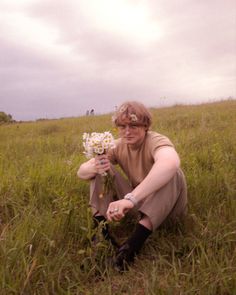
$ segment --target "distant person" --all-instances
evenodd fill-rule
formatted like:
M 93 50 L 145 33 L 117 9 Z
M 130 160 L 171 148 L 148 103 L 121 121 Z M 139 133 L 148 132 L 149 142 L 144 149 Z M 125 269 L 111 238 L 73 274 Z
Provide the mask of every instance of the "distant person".
M 94 115 L 94 109 L 91 109 L 90 111 L 90 115 Z
M 136 102 L 126 102 L 118 108 L 113 119 L 115 125 L 118 129 L 120 138 L 116 142 L 116 147 L 108 152 L 108 154 L 99 155 L 83 163 L 80 167 L 77 174 L 82 179 L 90 180 L 90 204 L 92 208 L 93 216 L 96 223 L 104 221 L 120 221 L 130 211 L 134 208 L 138 210 L 139 214 L 139 218 L 135 229 L 128 239 L 118 249 L 114 261 L 114 267 L 120 271 L 124 271 L 129 264 L 133 262 L 135 257 L 140 251 L 144 243 L 153 231 L 160 227 L 160 225 L 177 221 L 182 216 L 185 214 L 187 205 L 187 191 L 185 178 L 180 166 L 180 160 L 172 142 L 165 136 L 153 131 L 149 130 L 152 121 L 151 116 L 148 110 L 143 104 Z M 115 200 L 112 192 L 101 199 L 99 196 L 99 191 L 102 174 L 108 171 L 114 175 L 114 179 L 116 191 Z M 103 229 L 103 236 L 116 246 L 117 242 L 109 233 L 109 228 L 107 224 Z M 114 165 L 119 165 L 127 177 L 128 181 L 115 169 Z
M 90 115 L 89 114 L 89 110 L 86 111 L 86 116 Z

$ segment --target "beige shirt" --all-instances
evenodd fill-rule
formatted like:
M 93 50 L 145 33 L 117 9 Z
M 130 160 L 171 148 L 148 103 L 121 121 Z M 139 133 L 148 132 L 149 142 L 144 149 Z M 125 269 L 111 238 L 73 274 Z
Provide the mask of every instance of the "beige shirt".
M 139 147 L 135 149 L 128 145 L 122 142 L 122 139 L 118 139 L 116 142 L 116 147 L 109 151 L 108 155 L 110 160 L 112 164 L 118 164 L 122 169 L 127 176 L 132 186 L 132 187 L 136 187 L 147 175 L 151 169 L 154 163 L 154 154 L 156 150 L 160 148 L 165 146 L 169 146 L 174 147 L 171 141 L 167 137 L 160 134 L 152 131 L 148 131 L 143 142 Z

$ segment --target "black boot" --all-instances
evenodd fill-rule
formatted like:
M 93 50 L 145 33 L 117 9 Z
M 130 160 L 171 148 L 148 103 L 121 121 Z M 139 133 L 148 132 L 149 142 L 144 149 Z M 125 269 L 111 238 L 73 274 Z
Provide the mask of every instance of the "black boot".
M 94 223 L 94 227 L 97 228 L 103 221 L 102 230 L 102 234 L 105 240 L 110 241 L 113 246 L 118 248 L 119 246 L 119 245 L 115 239 L 109 232 L 109 227 L 107 223 L 105 222 L 107 221 L 105 217 L 98 215 L 100 216 L 95 216 L 93 217 Z M 96 236 L 94 236 L 93 239 L 94 241 L 96 238 Z
M 144 226 L 138 223 L 134 232 L 130 238 L 120 247 L 115 258 L 114 265 L 115 269 L 121 272 L 127 270 L 129 265 L 133 262 L 135 257 L 140 251 L 144 243 L 149 236 L 152 232 L 152 231 L 148 229 Z

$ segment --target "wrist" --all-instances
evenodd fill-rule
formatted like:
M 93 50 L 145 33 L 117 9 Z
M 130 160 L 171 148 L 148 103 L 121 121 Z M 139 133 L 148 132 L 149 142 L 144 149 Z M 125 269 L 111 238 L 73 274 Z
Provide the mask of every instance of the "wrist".
M 125 200 L 129 200 L 134 206 L 135 208 L 137 206 L 138 202 L 135 197 L 134 197 L 132 193 L 129 193 L 125 195 L 124 198 Z

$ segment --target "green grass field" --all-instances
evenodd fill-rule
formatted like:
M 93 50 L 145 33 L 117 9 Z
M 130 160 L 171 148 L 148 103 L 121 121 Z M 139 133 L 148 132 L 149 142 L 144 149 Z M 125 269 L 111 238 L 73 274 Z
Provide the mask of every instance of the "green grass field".
M 152 295 L 157 294 L 180 295 L 236 295 L 236 100 L 220 102 L 195 106 L 177 106 L 160 109 L 153 109 L 153 124 L 152 129 L 168 136 L 174 144 L 182 160 L 182 167 L 187 178 L 189 199 L 188 215 L 182 224 L 172 229 L 161 229 L 152 235 L 128 273 L 120 274 L 113 270 L 108 261 L 113 252 L 111 246 L 102 241 L 95 246 L 91 242 L 92 229 L 91 214 L 88 204 L 89 184 L 76 178 L 77 167 L 86 159 L 83 154 L 82 139 L 83 132 L 95 132 L 111 131 L 116 138 L 118 132 L 111 126 L 111 114 L 67 119 L 41 121 L 0 126 L 0 294 L 40 294 L 44 295 L 51 294 L 97 294 L 102 295 L 111 294 Z M 112 224 L 113 233 L 119 234 L 122 228 L 122 224 Z M 132 228 L 132 220 L 122 232 L 123 236 L 128 235 Z

